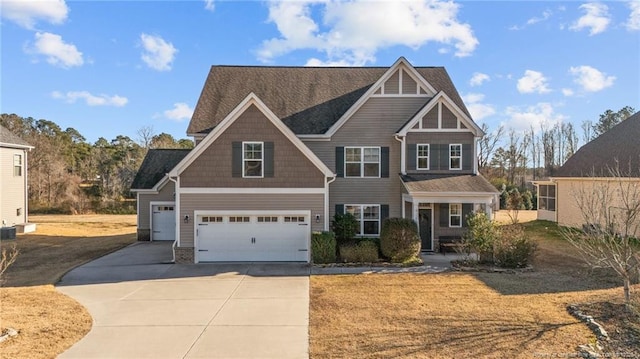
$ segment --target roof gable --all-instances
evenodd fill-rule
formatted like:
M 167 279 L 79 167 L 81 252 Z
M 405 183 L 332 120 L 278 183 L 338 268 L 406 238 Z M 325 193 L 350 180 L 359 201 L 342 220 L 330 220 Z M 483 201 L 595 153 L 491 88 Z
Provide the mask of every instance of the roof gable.
M 615 126 L 595 139 L 581 147 L 576 153 L 569 158 L 553 177 L 613 177 L 609 170 L 618 170 L 625 176 L 640 177 L 640 111 Z
M 192 150 L 182 149 L 150 149 L 147 153 L 132 183 L 131 187 L 132 191 L 141 190 L 147 190 L 154 191 L 159 189 L 166 180 L 166 174 L 188 154 Z
M 30 149 L 35 148 L 18 136 L 6 128 L 0 125 L 0 147 L 21 148 L 25 148 Z
M 313 163 L 325 176 L 334 177 L 334 173 L 298 138 L 260 99 L 256 94 L 250 93 L 245 99 L 232 110 L 230 114 L 211 131 L 177 166 L 170 172 L 170 176 L 178 176 L 187 168 L 230 126 L 251 106 L 255 106 L 269 121 Z
M 446 92 L 462 111 L 469 115 L 467 110 L 445 69 L 441 67 L 414 67 L 401 57 L 392 68 L 386 67 L 293 67 L 215 66 L 211 68 L 187 130 L 187 135 L 203 137 L 222 122 L 250 93 L 255 93 L 276 116 L 295 134 L 301 136 L 323 135 L 333 126 L 368 93 L 372 86 L 385 84 L 379 80 L 386 74 L 390 77 L 402 66 L 402 77 L 421 84 L 424 93 L 433 89 L 432 95 L 439 91 Z

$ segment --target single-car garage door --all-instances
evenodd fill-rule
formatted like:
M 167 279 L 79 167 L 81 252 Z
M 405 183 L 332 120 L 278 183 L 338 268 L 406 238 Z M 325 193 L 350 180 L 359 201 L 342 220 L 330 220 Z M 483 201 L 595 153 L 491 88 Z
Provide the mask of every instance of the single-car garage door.
M 271 213 L 218 213 L 197 215 L 196 228 L 197 262 L 232 261 L 301 261 L 308 262 L 309 258 L 310 227 L 309 218 L 309 213 L 286 213 L 275 212 Z
M 151 224 L 152 230 L 152 241 L 166 241 L 175 239 L 175 213 L 173 204 L 164 204 L 160 205 L 154 204 L 152 207 L 152 220 Z

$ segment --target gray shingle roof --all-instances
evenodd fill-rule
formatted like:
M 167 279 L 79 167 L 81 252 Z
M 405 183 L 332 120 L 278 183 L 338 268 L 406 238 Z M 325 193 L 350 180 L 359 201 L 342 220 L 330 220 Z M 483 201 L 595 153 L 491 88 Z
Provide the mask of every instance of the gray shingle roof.
M 266 67 L 244 66 L 212 66 L 187 130 L 187 134 L 207 133 L 227 116 L 246 97 L 253 91 L 295 134 L 323 134 L 390 68 L 386 67 Z M 468 115 L 468 111 L 445 69 L 441 67 L 416 67 L 417 71 L 438 91 L 443 91 Z
M 500 193 L 497 189 L 481 175 L 455 175 L 446 174 L 442 175 L 401 175 L 401 178 L 409 192 L 457 192 L 480 193 Z
M 20 147 L 27 147 L 34 148 L 31 145 L 21 138 L 13 133 L 5 127 L 0 126 L 0 143 L 4 146 L 9 145 L 16 145 Z
M 134 189 L 151 189 L 191 151 L 187 149 L 150 149 L 144 159 L 132 183 L 131 188 Z
M 574 155 L 569 158 L 553 177 L 611 177 L 611 169 L 619 169 L 624 176 L 640 177 L 640 112 L 638 112 L 580 148 Z

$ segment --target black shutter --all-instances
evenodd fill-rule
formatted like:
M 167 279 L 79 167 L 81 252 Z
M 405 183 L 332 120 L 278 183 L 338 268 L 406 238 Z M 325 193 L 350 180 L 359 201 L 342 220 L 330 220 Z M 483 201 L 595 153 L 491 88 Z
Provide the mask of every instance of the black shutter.
M 242 142 L 232 142 L 232 177 L 242 177 Z
M 274 142 L 264 142 L 264 177 L 274 177 Z
M 429 154 L 430 160 L 430 170 L 438 170 L 440 169 L 439 162 L 439 155 L 440 145 L 438 144 L 430 144 L 430 156 Z
M 337 177 L 344 177 L 344 147 L 336 147 L 335 152 L 336 150 L 335 157 L 335 165 L 336 173 Z
M 439 169 L 444 170 L 449 170 L 450 164 L 450 149 L 449 144 L 441 144 L 440 147 L 440 155 L 439 159 L 440 167 Z
M 335 214 L 344 214 L 344 204 L 336 204 L 335 207 Z
M 389 176 L 389 147 L 381 147 L 381 164 L 380 162 L 381 167 L 380 174 L 382 178 L 388 178 Z
M 440 227 L 444 228 L 449 227 L 449 205 L 446 203 L 441 203 L 439 206 L 439 217 Z
M 380 207 L 380 214 L 381 224 L 385 219 L 389 218 L 389 205 L 387 204 L 381 204 Z
M 473 162 L 474 158 L 471 144 L 463 144 L 462 147 L 462 170 L 469 171 L 473 170 Z
M 417 156 L 417 144 L 407 144 L 407 158 L 406 169 L 410 171 L 415 170 L 416 170 Z
M 475 206 L 471 203 L 466 203 L 462 204 L 462 214 L 463 218 L 462 219 L 463 227 L 467 227 L 467 218 L 473 211 L 473 206 Z

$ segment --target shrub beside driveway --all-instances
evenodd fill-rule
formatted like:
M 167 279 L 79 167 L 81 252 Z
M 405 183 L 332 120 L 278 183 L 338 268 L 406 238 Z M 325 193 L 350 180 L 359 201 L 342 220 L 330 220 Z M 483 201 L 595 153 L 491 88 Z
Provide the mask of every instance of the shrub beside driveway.
M 5 273 L 7 281 L 0 290 L 0 328 L 10 327 L 19 331 L 19 335 L 0 344 L 0 358 L 53 358 L 81 339 L 91 328 L 92 320 L 86 309 L 72 299 L 56 291 L 53 285 L 68 271 L 79 265 L 135 242 L 135 216 L 127 215 L 100 215 L 56 216 L 31 216 L 30 220 L 38 224 L 37 232 L 18 236 L 15 242 L 20 252 L 16 261 Z

